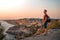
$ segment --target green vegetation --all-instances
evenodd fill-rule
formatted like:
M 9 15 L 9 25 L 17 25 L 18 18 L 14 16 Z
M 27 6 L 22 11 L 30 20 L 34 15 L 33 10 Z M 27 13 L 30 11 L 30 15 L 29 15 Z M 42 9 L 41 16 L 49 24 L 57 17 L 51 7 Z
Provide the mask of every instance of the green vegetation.
M 3 33 L 3 29 L 4 31 L 3 27 L 0 26 L 0 40 L 3 40 L 4 36 Z

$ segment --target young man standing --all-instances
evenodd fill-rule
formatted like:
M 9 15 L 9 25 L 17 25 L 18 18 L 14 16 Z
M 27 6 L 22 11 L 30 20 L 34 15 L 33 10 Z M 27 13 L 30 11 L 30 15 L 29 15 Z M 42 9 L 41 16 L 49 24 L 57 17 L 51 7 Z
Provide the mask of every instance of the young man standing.
M 45 29 L 44 30 L 43 34 L 46 35 L 48 31 L 47 29 L 47 25 L 49 21 L 50 23 L 50 19 L 48 15 L 47 14 L 47 10 L 46 9 L 42 12 L 44 12 L 43 20 L 41 24 L 41 28 Z M 40 34 L 41 29 L 39 28 L 34 35 L 34 36 L 38 34 Z M 43 23 L 43 24 L 42 25 L 42 23 Z
M 48 30 L 47 29 L 47 25 L 50 20 L 49 16 L 47 14 L 47 10 L 45 8 L 44 12 L 43 21 L 43 27 L 45 31 L 44 30 L 44 35 L 46 35 Z

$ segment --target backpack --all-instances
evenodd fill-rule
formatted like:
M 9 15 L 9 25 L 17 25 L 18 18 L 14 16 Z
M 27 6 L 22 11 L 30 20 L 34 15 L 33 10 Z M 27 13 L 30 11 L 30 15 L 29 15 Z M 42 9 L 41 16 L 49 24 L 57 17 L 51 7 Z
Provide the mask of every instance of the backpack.
M 45 22 L 51 22 L 51 20 L 49 16 L 47 16 L 47 21 Z

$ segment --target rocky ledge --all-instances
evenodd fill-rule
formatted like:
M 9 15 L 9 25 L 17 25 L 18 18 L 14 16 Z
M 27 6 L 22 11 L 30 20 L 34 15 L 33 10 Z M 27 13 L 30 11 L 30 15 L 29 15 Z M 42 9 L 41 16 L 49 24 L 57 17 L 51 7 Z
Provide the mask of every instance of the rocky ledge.
M 26 25 L 21 25 L 19 26 L 15 26 L 10 28 L 5 32 L 8 34 L 14 35 L 16 39 L 21 39 L 32 36 L 37 30 L 39 26 L 40 27 L 41 26 L 36 25 L 27 27 Z M 35 27 L 36 26 L 38 27 Z
M 45 37 L 43 34 L 37 35 L 34 37 L 34 36 L 23 39 L 21 40 L 60 40 L 60 29 L 50 29 L 47 35 Z

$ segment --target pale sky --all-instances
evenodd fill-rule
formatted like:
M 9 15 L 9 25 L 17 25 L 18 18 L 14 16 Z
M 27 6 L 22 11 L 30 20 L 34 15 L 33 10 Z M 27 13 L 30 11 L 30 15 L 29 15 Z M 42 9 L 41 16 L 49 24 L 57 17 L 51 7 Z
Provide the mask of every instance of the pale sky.
M 14 19 L 19 18 L 42 18 L 43 16 L 43 10 L 46 9 L 48 10 L 48 15 L 52 18 L 59 18 L 60 20 L 60 0 L 0 0 L 0 19 L 11 19 L 16 18 Z

